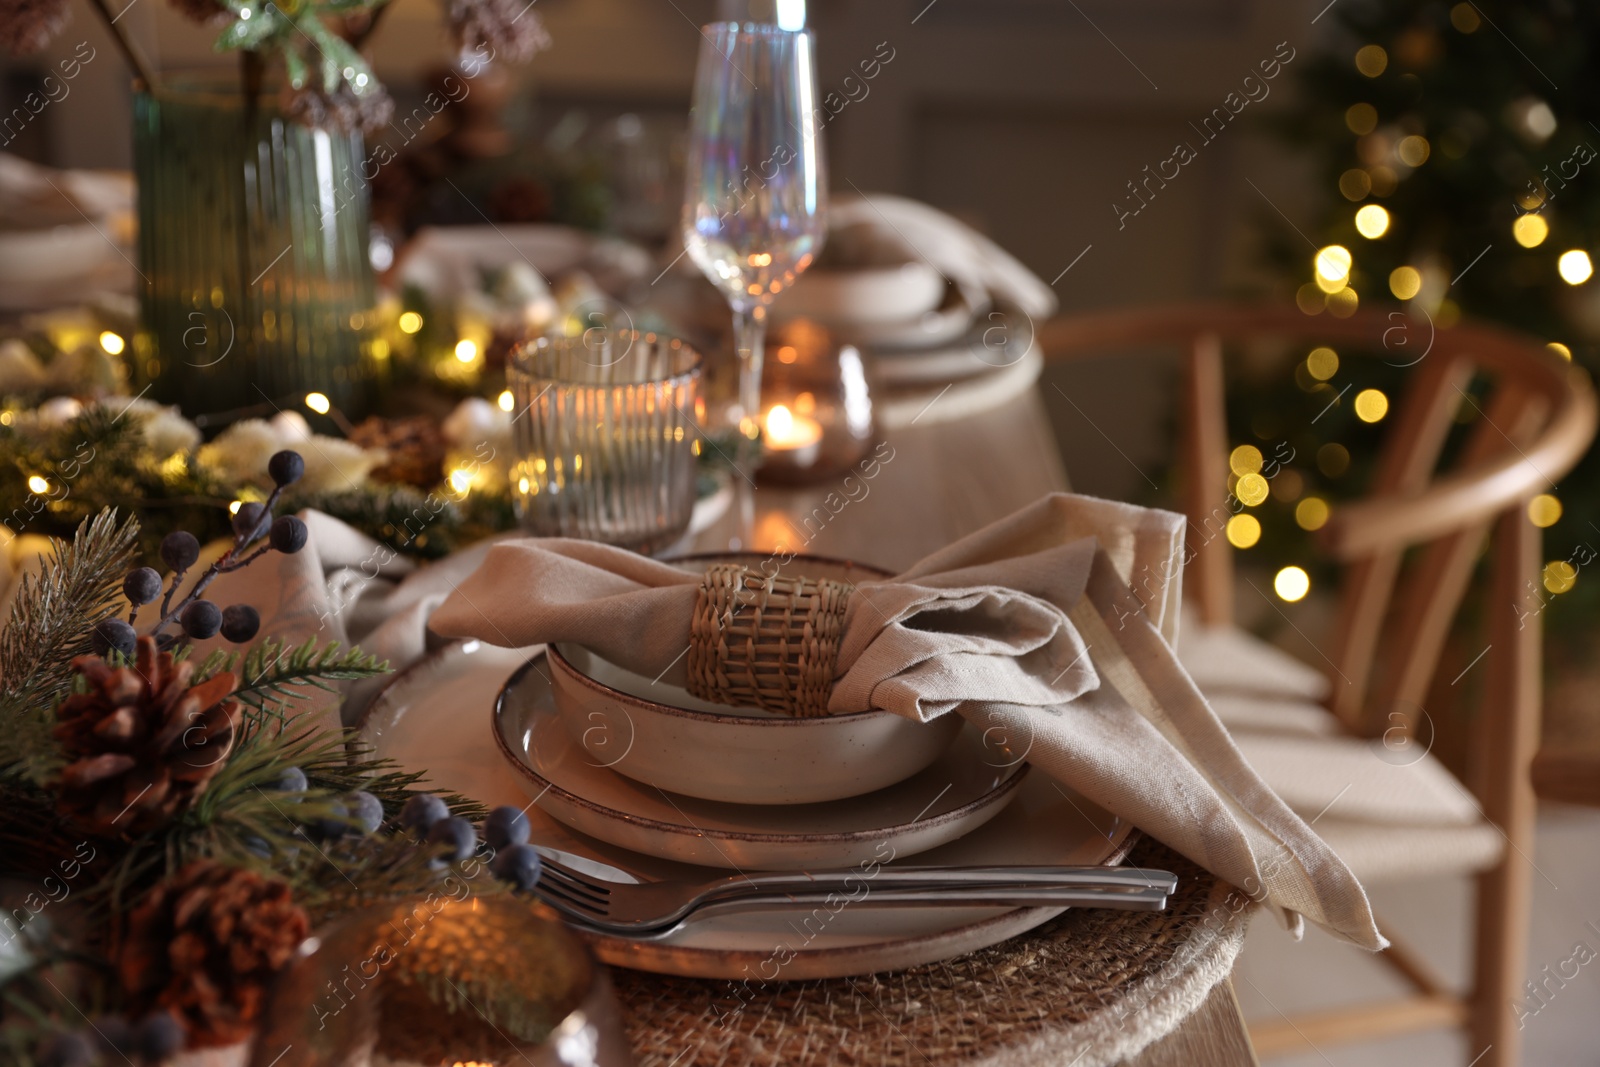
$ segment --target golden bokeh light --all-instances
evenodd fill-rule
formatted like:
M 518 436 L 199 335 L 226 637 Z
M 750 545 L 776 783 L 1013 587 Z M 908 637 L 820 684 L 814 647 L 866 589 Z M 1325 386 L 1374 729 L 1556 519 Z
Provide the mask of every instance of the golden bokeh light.
M 1296 292 L 1296 304 L 1302 312 L 1308 315 L 1315 315 L 1320 313 L 1326 308 L 1326 297 L 1317 284 L 1311 283 L 1304 283 Z
M 1463 2 L 1454 6 L 1450 12 L 1450 21 L 1454 28 L 1465 34 L 1473 33 L 1479 28 L 1481 21 L 1479 16 L 1472 3 L 1468 2 Z
M 463 363 L 471 363 L 478 357 L 478 344 L 471 339 L 463 338 L 455 346 L 454 353 L 457 360 Z
M 1237 476 L 1259 473 L 1263 464 L 1263 456 L 1260 450 L 1252 445 L 1240 445 L 1232 451 L 1229 458 L 1229 465 L 1232 472 Z
M 504 390 L 499 395 L 497 399 L 498 407 L 503 411 L 508 413 L 512 411 L 515 403 L 513 393 L 509 390 Z
M 1524 248 L 1534 248 L 1541 244 L 1549 234 L 1549 225 L 1540 214 L 1525 214 L 1516 219 L 1512 227 L 1512 234 L 1517 243 Z
M 1333 349 L 1325 346 L 1321 346 L 1311 350 L 1306 359 L 1306 367 L 1311 376 L 1320 381 L 1326 381 L 1330 379 L 1337 373 L 1339 366 L 1339 357 Z
M 1325 475 L 1329 477 L 1339 477 L 1349 468 L 1350 456 L 1348 450 L 1343 446 L 1337 443 L 1329 443 L 1320 447 L 1317 452 L 1316 461 L 1318 469 Z
M 1353 259 L 1348 249 L 1340 245 L 1329 245 L 1319 250 L 1314 259 L 1314 267 L 1318 278 L 1333 282 L 1343 283 L 1348 277 L 1353 263 Z
M 1558 270 L 1562 279 L 1570 285 L 1579 285 L 1587 281 L 1593 274 L 1593 266 L 1589 255 L 1583 250 L 1573 249 L 1562 253 L 1558 260 Z
M 1572 353 L 1570 349 L 1567 345 L 1557 342 L 1551 342 L 1546 345 L 1546 348 L 1562 358 L 1570 362 L 1572 359 Z
M 1355 398 L 1353 406 L 1358 418 L 1367 423 L 1375 423 L 1381 421 L 1387 414 L 1389 407 L 1389 400 L 1381 390 L 1370 388 L 1361 391 Z
M 34 475 L 27 478 L 27 484 L 31 492 L 35 494 L 44 494 L 49 490 L 50 486 L 48 480 L 41 476 Z
M 1251 473 L 1240 476 L 1234 491 L 1236 497 L 1246 506 L 1256 506 L 1264 502 L 1269 496 L 1269 485 L 1266 478 L 1258 473 Z
M 1369 44 L 1358 50 L 1355 56 L 1355 65 L 1360 73 L 1370 78 L 1375 78 L 1383 73 L 1387 66 L 1388 60 L 1387 53 L 1381 46 L 1374 44 Z
M 1292 603 L 1303 599 L 1310 590 L 1310 578 L 1305 570 L 1297 566 L 1287 566 L 1278 571 L 1274 579 L 1274 590 L 1282 600 Z
M 1576 583 L 1577 571 L 1568 561 L 1558 560 L 1546 564 L 1542 572 L 1543 586 L 1552 594 L 1562 594 L 1571 590 Z
M 306 395 L 304 402 L 307 408 L 317 413 L 327 415 L 331 409 L 331 403 L 325 394 L 318 392 L 311 392 Z
M 1355 214 L 1355 225 L 1361 235 L 1369 239 L 1377 239 L 1386 233 L 1390 225 L 1390 215 L 1381 205 L 1369 204 L 1360 208 Z
M 1372 183 L 1370 175 L 1364 170 L 1357 168 L 1352 168 L 1344 172 L 1339 179 L 1338 187 L 1342 195 L 1347 199 L 1353 201 L 1359 201 L 1368 195 L 1372 189 Z
M 1401 139 L 1396 149 L 1397 155 L 1406 165 L 1414 168 L 1419 167 L 1428 159 L 1431 153 L 1431 147 L 1426 138 L 1418 135 L 1411 135 Z
M 1354 288 L 1347 286 L 1327 295 L 1327 306 L 1330 313 L 1337 318 L 1347 318 L 1354 314 L 1358 308 L 1359 302 L 1358 294 Z
M 1307 531 L 1315 531 L 1325 525 L 1330 515 L 1330 508 L 1326 501 L 1317 497 L 1307 497 L 1299 502 L 1295 509 L 1295 520 L 1298 526 Z
M 1550 494 L 1539 494 L 1530 500 L 1527 507 L 1527 512 L 1530 520 L 1537 528 L 1548 528 L 1558 522 L 1564 512 L 1560 499 Z
M 1378 116 L 1375 108 L 1370 104 L 1364 102 L 1355 104 L 1348 108 L 1345 114 L 1346 127 L 1353 133 L 1359 136 L 1371 133 L 1377 126 Z
M 1227 539 L 1235 548 L 1246 549 L 1258 544 L 1261 534 L 1261 524 L 1255 517 L 1247 514 L 1239 514 L 1229 519 L 1225 529 Z
M 423 317 L 415 311 L 405 311 L 398 318 L 399 329 L 406 334 L 417 334 L 423 327 Z
M 100 333 L 98 340 L 101 347 L 105 352 L 113 356 L 121 354 L 125 350 L 126 344 L 125 339 L 117 333 L 108 330 Z
M 1414 298 L 1420 291 L 1422 287 L 1422 276 L 1416 268 L 1409 266 L 1401 266 L 1392 271 L 1389 277 L 1389 285 L 1391 293 L 1398 299 L 1407 300 Z

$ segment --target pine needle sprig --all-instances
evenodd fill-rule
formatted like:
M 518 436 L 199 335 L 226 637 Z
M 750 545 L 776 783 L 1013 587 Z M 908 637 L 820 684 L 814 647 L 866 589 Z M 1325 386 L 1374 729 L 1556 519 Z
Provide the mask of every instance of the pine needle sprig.
M 249 734 L 271 722 L 282 728 L 287 707 L 306 696 L 309 689 L 337 692 L 335 682 L 365 679 L 389 672 L 388 663 L 355 647 L 345 648 L 337 641 L 320 646 L 314 636 L 293 647 L 281 638 L 269 637 L 252 647 L 240 658 L 237 653 L 213 652 L 195 671 L 196 684 L 223 670 L 237 670 L 241 681 L 231 697 L 246 706 L 250 721 Z
M 5 629 L 0 632 L 0 711 L 9 720 L 27 709 L 49 708 L 68 688 L 72 679 L 71 659 L 91 653 L 90 631 L 117 599 L 138 535 L 138 522 L 132 518 L 119 521 L 114 509 L 107 508 L 80 527 L 70 543 L 59 539 L 38 576 L 23 576 Z

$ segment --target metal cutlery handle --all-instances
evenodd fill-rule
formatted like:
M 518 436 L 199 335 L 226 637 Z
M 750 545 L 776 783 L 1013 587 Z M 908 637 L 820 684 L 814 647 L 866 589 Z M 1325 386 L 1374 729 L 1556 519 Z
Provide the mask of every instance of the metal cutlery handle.
M 721 898 L 702 905 L 690 913 L 695 917 L 711 914 L 767 908 L 815 905 L 827 908 L 833 915 L 856 906 L 884 906 L 933 905 L 949 907 L 966 906 L 1073 906 L 1106 908 L 1122 910 L 1159 910 L 1165 907 L 1168 895 L 1158 889 L 1103 891 L 1088 888 L 1004 887 L 918 888 L 877 890 L 854 899 L 834 893 L 787 894 L 774 896 L 758 895 Z
M 702 902 L 753 893 L 855 892 L 865 885 L 875 892 L 888 888 L 917 887 L 1054 886 L 1133 892 L 1154 888 L 1168 894 L 1176 888 L 1177 876 L 1165 871 L 1125 867 L 1073 866 L 928 867 L 878 865 L 875 870 L 849 869 L 812 872 L 769 872 L 730 877 L 707 888 L 697 899 Z
M 1123 910 L 1161 910 L 1167 905 L 1167 895 L 1152 889 L 1108 893 L 1084 889 L 1008 888 L 993 887 L 974 889 L 907 889 L 878 891 L 841 907 L 837 894 L 808 893 L 777 896 L 750 896 L 725 898 L 700 907 L 674 922 L 656 926 L 638 926 L 579 918 L 575 925 L 597 932 L 639 940 L 659 940 L 709 915 L 761 910 L 776 907 L 787 909 L 810 906 L 827 912 L 829 920 L 841 912 L 857 906 L 932 907 L 1096 907 Z

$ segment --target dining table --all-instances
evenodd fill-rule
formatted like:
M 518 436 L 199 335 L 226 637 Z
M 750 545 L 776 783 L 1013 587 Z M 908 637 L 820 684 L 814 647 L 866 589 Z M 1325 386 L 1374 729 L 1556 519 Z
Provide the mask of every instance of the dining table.
M 893 570 L 906 568 L 920 558 L 1052 492 L 1066 491 L 1069 478 L 1039 389 L 1030 388 L 987 409 L 944 419 L 938 405 L 954 398 L 947 392 L 932 392 L 925 408 L 881 434 L 873 460 L 804 486 L 754 484 L 754 539 L 742 550 L 849 559 Z M 694 1001 L 691 980 L 629 974 L 618 980 L 619 994 L 641 1067 L 684 1067 L 688 1064 L 908 1062 L 1054 1062 L 1048 1058 L 1008 1060 L 979 1045 L 931 1048 L 905 1019 L 915 1019 L 918 994 L 903 976 L 878 983 L 868 979 L 824 981 L 809 1008 L 803 995 L 784 1010 L 811 1011 L 842 996 L 851 999 L 864 1027 L 876 1025 L 889 1052 L 869 1050 L 865 1034 L 860 1048 L 810 1047 L 802 1040 L 770 1060 L 748 1053 L 762 1042 L 728 1043 L 707 1055 L 686 1056 L 656 1031 L 641 1039 L 641 1033 Z M 1238 1067 L 1257 1063 L 1229 975 L 1223 972 L 1172 1030 L 1120 1062 L 1140 1066 Z M 1164 848 L 1158 859 L 1205 888 L 1191 908 L 1230 916 L 1230 935 L 1242 940 L 1241 894 Z M 1020 959 L 1006 956 L 1005 945 L 987 951 L 993 958 L 972 965 L 991 968 L 1001 990 L 1017 977 L 1017 966 L 1049 967 L 1052 952 L 1028 946 L 1031 933 L 1014 940 L 1023 944 Z M 741 532 L 737 507 L 677 545 L 680 553 L 726 551 Z M 1069 913 L 1047 925 L 1045 938 L 1070 938 L 1098 938 L 1100 933 L 1059 928 L 1077 915 L 1096 915 L 1113 924 L 1134 912 Z M 1137 953 L 1140 925 L 1101 942 L 1100 951 Z M 1047 975 L 1034 975 L 1043 1004 L 1034 1011 L 1043 1019 L 1059 1008 Z M 792 1020 L 776 1019 L 774 1033 L 794 1024 Z M 1159 936 L 1169 938 L 1178 927 L 1168 924 Z M 664 992 L 660 983 L 679 983 L 682 988 Z M 981 1011 L 984 993 L 968 1010 Z M 1162 848 L 1148 839 L 1139 849 Z M 960 969 L 962 959 L 939 966 Z M 834 1033 L 852 1035 L 848 1024 Z

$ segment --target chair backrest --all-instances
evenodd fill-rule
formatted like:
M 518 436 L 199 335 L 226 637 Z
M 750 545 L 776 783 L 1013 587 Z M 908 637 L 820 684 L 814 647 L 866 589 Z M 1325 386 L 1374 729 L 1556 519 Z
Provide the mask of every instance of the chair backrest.
M 1390 423 L 1372 482 L 1364 498 L 1337 506 L 1316 536 L 1320 548 L 1344 565 L 1338 612 L 1323 664 L 1331 682 L 1330 708 L 1356 733 L 1375 733 L 1404 722 L 1422 705 L 1491 527 L 1506 522 L 1506 574 L 1494 595 L 1533 596 L 1538 569 L 1537 536 L 1524 510 L 1531 497 L 1549 490 L 1577 462 L 1595 433 L 1596 401 L 1586 374 L 1536 341 L 1496 327 L 1470 323 L 1442 329 L 1394 310 L 1364 311 L 1344 319 L 1306 315 L 1291 307 L 1186 305 L 1057 318 L 1039 329 L 1040 344 L 1049 359 L 1091 358 L 1129 347 L 1176 346 L 1183 352 L 1182 444 L 1176 453 L 1185 511 L 1190 521 L 1186 592 L 1207 625 L 1229 624 L 1232 618 L 1232 548 L 1220 531 L 1229 510 L 1229 444 L 1224 414 L 1223 349 L 1228 342 L 1338 344 L 1354 354 L 1368 351 L 1409 369 L 1410 380 Z M 1461 404 L 1482 405 L 1448 468 L 1440 461 Z M 1495 604 L 1493 611 L 1533 613 L 1538 605 Z M 1469 395 L 1467 385 L 1481 375 L 1488 391 Z

